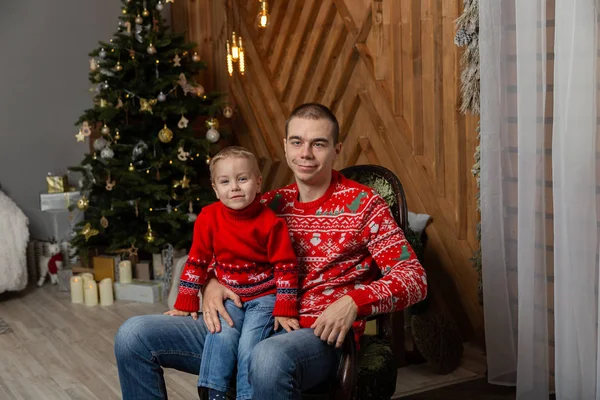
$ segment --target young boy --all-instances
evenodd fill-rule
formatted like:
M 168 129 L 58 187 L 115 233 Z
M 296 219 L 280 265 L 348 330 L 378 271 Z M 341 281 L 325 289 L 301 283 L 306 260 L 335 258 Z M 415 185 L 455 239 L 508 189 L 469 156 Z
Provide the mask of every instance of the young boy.
M 237 363 L 237 400 L 252 399 L 252 390 L 248 381 L 248 371 L 250 355 L 255 345 L 280 326 L 289 331 L 299 329 L 297 299 L 298 277 L 297 263 L 285 222 L 260 203 L 261 176 L 255 156 L 243 147 L 232 146 L 224 149 L 212 158 L 210 165 L 212 186 L 219 201 L 203 208 L 195 223 L 192 247 L 180 281 L 178 296 L 173 310 L 164 313 L 175 316 L 186 316 L 191 314 L 196 319 L 199 308 L 199 290 L 207 280 L 209 265 L 214 268 L 214 273 L 219 282 L 241 297 L 243 305 L 239 309 L 230 299 L 224 306 L 234 322 L 233 328 L 222 321 L 222 332 L 208 335 L 204 346 L 198 384 L 209 389 L 209 399 L 224 399 Z

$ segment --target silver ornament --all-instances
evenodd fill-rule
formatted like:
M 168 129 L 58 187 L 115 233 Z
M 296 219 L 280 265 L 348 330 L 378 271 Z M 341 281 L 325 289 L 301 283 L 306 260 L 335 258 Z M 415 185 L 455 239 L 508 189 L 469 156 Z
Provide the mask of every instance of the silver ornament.
M 138 24 L 142 24 L 143 22 L 143 18 L 138 14 L 136 18 L 135 19 L 135 23 Z
M 158 101 L 160 102 L 164 102 L 166 99 L 166 95 L 162 92 L 161 91 L 157 97 Z
M 212 128 L 208 130 L 206 134 L 206 139 L 211 143 L 215 143 L 220 139 L 220 135 L 218 131 L 216 129 Z
M 156 6 L 156 10 L 161 11 L 163 10 L 164 6 L 163 7 L 162 1 L 159 1 Z
M 101 138 L 96 139 L 93 144 L 93 148 L 97 151 L 101 151 L 103 149 L 107 146 L 107 142 L 104 138 L 100 137 Z
M 142 141 L 139 141 L 135 146 L 132 152 L 132 158 L 135 160 L 141 156 L 147 149 L 148 147 L 146 143 Z
M 191 222 L 195 222 L 197 218 L 197 215 L 194 213 L 189 213 L 187 214 L 188 218 L 188 221 Z
M 113 158 L 114 154 L 113 150 L 108 146 L 103 149 L 102 149 L 100 154 L 102 159 L 109 159 Z
M 101 133 L 104 134 L 109 134 L 110 132 L 110 128 L 106 125 L 104 125 L 101 129 Z
M 105 59 L 107 54 L 106 51 L 103 49 L 105 48 L 102 48 L 99 53 L 99 56 L 104 59 L 104 57 Z
M 156 53 L 156 49 L 151 43 L 147 48 L 147 53 L 151 55 L 152 55 Z
M 106 90 L 107 89 L 109 89 L 109 85 L 107 81 L 105 81 L 102 86 L 102 88 Z

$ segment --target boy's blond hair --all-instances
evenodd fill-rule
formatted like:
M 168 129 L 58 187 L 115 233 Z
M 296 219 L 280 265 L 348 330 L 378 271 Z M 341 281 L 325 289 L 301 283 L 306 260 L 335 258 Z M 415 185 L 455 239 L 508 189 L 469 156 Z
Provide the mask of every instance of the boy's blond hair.
M 230 146 L 225 148 L 215 155 L 211 160 L 209 164 L 210 175 L 211 177 L 211 182 L 214 181 L 214 174 L 216 163 L 222 160 L 230 158 L 244 158 L 250 161 L 252 165 L 252 169 L 257 178 L 261 176 L 260 170 L 256 156 L 251 152 L 245 148 L 240 146 Z

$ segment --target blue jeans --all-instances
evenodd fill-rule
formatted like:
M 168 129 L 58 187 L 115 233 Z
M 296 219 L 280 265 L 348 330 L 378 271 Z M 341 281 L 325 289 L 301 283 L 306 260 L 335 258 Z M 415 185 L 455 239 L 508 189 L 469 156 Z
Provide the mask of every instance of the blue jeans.
M 199 377 L 198 386 L 214 389 L 224 392 L 228 391 L 237 363 L 236 390 L 236 400 L 248 400 L 252 398 L 252 389 L 248 381 L 248 370 L 251 354 L 254 348 L 259 342 L 268 337 L 274 332 L 274 318 L 272 314 L 275 302 L 275 295 L 271 294 L 244 302 L 242 308 L 238 308 L 232 300 L 226 300 L 225 305 L 226 310 L 233 320 L 235 326 L 231 327 L 220 317 L 222 332 L 206 335 Z
M 132 316 L 119 329 L 115 338 L 115 352 L 123 400 L 138 400 L 168 399 L 163 374 L 163 368 L 171 368 L 197 375 L 200 370 L 205 340 L 209 333 L 202 319 L 195 321 L 190 317 L 175 317 L 163 315 Z M 339 352 L 315 336 L 312 329 L 302 329 L 288 333 L 282 330 L 259 343 L 251 353 L 249 380 L 253 388 L 253 399 L 262 400 L 297 400 L 301 398 L 301 392 L 329 380 L 335 373 L 339 359 Z

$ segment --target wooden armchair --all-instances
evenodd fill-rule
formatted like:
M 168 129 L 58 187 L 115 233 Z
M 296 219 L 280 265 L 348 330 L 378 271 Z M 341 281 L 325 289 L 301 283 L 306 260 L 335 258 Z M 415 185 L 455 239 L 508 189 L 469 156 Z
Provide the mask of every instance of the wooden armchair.
M 339 172 L 348 178 L 375 189 L 384 199 L 388 204 L 399 227 L 406 233 L 408 217 L 408 212 L 405 194 L 399 178 L 392 172 L 384 167 L 376 165 L 357 165 L 345 168 Z M 343 354 L 338 371 L 338 378 L 331 388 L 330 398 L 336 400 L 355 400 L 357 391 L 357 379 L 359 371 L 358 358 L 354 335 L 348 334 L 343 346 Z M 392 313 L 384 314 L 373 317 L 376 322 L 376 336 L 390 344 L 396 368 L 406 365 L 406 352 L 404 342 L 404 315 L 403 311 Z
M 400 181 L 396 175 L 385 167 L 374 165 L 358 165 L 345 168 L 339 172 L 348 178 L 375 189 L 389 205 L 395 220 L 401 229 L 406 232 L 408 217 L 408 213 L 404 191 Z M 342 357 L 338 366 L 337 377 L 334 381 L 312 389 L 303 394 L 303 399 L 357 400 L 357 385 L 360 367 L 354 335 L 351 330 L 346 337 L 342 349 Z M 403 311 L 379 315 L 369 319 L 376 321 L 376 337 L 390 344 L 394 364 L 387 390 L 392 390 L 391 396 L 395 387 L 396 373 L 397 368 L 406 365 L 406 352 L 404 344 L 404 316 Z M 368 352 L 368 348 L 361 348 L 361 354 Z

